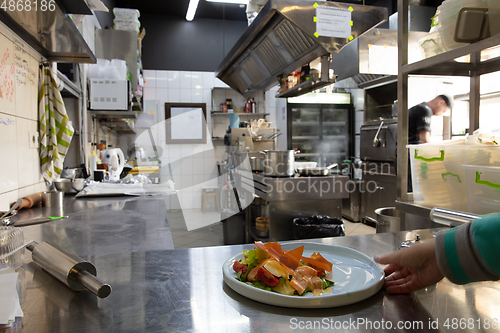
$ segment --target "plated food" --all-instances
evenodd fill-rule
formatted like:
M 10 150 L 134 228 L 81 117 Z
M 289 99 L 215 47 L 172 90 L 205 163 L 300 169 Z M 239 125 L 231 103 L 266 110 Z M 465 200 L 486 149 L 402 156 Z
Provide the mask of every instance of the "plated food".
M 256 247 L 250 251 L 244 250 L 242 259 L 234 261 L 233 269 L 237 273 L 236 279 L 256 288 L 279 293 L 285 295 L 294 295 L 301 296 L 310 291 L 315 296 L 319 296 L 326 292 L 332 292 L 331 287 L 335 284 L 332 280 L 332 270 L 333 264 L 327 260 L 319 253 L 314 252 L 310 257 L 303 256 L 304 246 L 301 246 L 289 251 L 283 251 L 281 245 L 276 242 L 268 242 L 264 244 L 261 242 L 255 242 Z
M 354 249 L 342 246 L 305 242 L 287 242 L 281 243 L 281 249 L 284 254 L 289 254 L 287 259 L 292 260 L 298 256 L 298 250 L 303 249 L 299 261 L 306 261 L 302 257 L 313 259 L 319 253 L 324 260 L 332 264 L 331 272 L 325 269 L 325 276 L 322 278 L 335 283 L 333 286 L 325 287 L 320 296 L 314 296 L 314 292 L 306 290 L 300 295 L 294 289 L 292 295 L 286 288 L 284 293 L 271 290 L 279 286 L 271 287 L 264 284 L 263 290 L 247 282 L 243 282 L 237 277 L 245 274 L 234 271 L 235 261 L 243 265 L 246 259 L 247 272 L 254 268 L 248 266 L 248 259 L 252 257 L 251 250 L 260 251 L 253 248 L 227 259 L 222 266 L 223 279 L 226 285 L 234 292 L 251 300 L 270 305 L 295 308 L 319 308 L 336 307 L 355 303 L 370 297 L 379 291 L 383 284 L 384 278 L 383 269 L 368 256 Z M 275 269 L 275 274 L 271 273 L 279 281 L 283 273 L 280 269 L 284 270 L 289 276 L 289 283 L 291 279 L 288 270 L 282 266 L 275 266 L 268 264 L 266 270 L 271 271 Z M 268 251 L 273 252 L 276 257 L 279 252 L 277 245 L 258 244 L 262 246 L 269 246 Z M 234 298 L 230 290 L 226 290 L 228 296 Z M 302 267 L 309 266 L 317 270 L 312 266 L 302 263 Z M 269 254 L 268 258 L 277 259 Z M 240 297 L 239 301 L 244 302 Z M 273 263 L 270 259 L 268 263 Z M 261 250 L 259 246 L 255 246 Z

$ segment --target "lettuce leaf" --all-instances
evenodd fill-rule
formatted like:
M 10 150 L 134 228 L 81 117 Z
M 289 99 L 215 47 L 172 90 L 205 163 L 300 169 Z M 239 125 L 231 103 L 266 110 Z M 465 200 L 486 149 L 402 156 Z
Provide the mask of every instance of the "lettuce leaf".
M 322 283 L 322 286 L 323 290 L 329 287 L 331 287 L 335 285 L 335 282 L 327 280 L 328 279 L 321 279 Z
M 260 289 L 268 291 L 272 291 L 272 289 L 268 286 L 266 285 L 262 282 L 258 280 L 257 281 L 251 282 L 244 282 L 247 284 Z

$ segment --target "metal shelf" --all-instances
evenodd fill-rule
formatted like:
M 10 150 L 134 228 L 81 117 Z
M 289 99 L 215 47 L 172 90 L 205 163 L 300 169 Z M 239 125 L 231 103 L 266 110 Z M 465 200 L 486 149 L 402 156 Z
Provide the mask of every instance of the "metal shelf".
M 88 110 L 89 114 L 99 119 L 137 119 L 138 116 L 136 111 L 113 110 L 112 110 Z
M 320 89 L 331 84 L 335 83 L 335 80 L 321 81 L 323 80 L 308 80 L 297 85 L 287 90 L 276 95 L 276 98 L 281 98 L 294 97 Z
M 69 97 L 80 98 L 81 96 L 81 90 L 71 81 L 63 74 L 59 71 L 57 71 L 57 76 L 64 84 L 64 86 L 60 94 L 64 97 Z
M 454 60 L 458 58 L 469 55 L 471 59 L 481 56 L 481 52 L 492 47 L 499 47 L 500 41 L 500 34 L 471 44 L 470 44 L 427 58 L 423 60 L 402 66 L 401 70 L 403 74 L 435 75 L 458 76 L 472 76 L 471 72 L 475 72 L 479 75 L 497 71 L 500 67 L 500 57 L 478 62 L 477 64 L 471 63 L 461 63 Z
M 237 114 L 241 117 L 242 116 L 246 116 L 250 117 L 255 116 L 253 117 L 260 116 L 266 116 L 270 114 L 268 113 L 235 113 L 233 114 Z M 228 116 L 232 113 L 216 112 L 212 112 L 211 115 L 214 116 Z
M 307 122 L 293 122 L 292 125 L 303 126 L 318 126 L 319 124 L 319 122 L 309 121 Z M 344 121 L 339 121 L 335 122 L 324 122 L 322 123 L 323 125 L 332 126 L 346 125 L 346 122 Z
M 124 121 L 100 121 L 100 124 L 109 128 L 117 132 L 129 134 L 136 134 L 136 132 L 134 128 L 128 123 Z

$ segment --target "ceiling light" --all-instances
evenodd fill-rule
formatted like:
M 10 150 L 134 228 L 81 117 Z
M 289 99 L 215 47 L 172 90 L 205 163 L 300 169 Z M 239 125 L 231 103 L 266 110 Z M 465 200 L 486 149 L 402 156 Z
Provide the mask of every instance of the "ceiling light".
M 248 0 L 206 0 L 207 2 L 211 2 L 226 3 L 233 4 L 248 5 Z
M 186 16 L 186 20 L 188 21 L 192 21 L 193 20 L 198 6 L 199 0 L 190 0 Z

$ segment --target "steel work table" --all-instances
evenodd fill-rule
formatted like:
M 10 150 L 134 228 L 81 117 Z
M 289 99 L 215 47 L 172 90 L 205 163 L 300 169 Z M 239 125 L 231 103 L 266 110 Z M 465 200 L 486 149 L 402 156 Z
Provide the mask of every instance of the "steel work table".
M 500 316 L 500 283 L 486 282 L 462 286 L 454 285 L 446 279 L 434 286 L 406 295 L 391 295 L 382 290 L 370 298 L 358 303 L 338 308 L 320 309 L 291 309 L 271 306 L 252 301 L 234 292 L 223 283 L 222 265 L 229 258 L 253 245 L 241 245 L 169 250 L 168 223 L 164 220 L 163 229 L 148 216 L 135 219 L 154 207 L 161 211 L 160 201 L 156 198 L 141 198 L 125 202 L 121 210 L 111 210 L 112 204 L 95 210 L 85 209 L 75 214 L 78 218 L 24 228 L 26 235 L 36 236 L 35 241 L 48 240 L 63 246 L 95 264 L 100 278 L 112 285 L 113 290 L 109 298 L 99 299 L 89 292 L 74 292 L 50 276 L 33 263 L 29 263 L 30 253 L 26 255 L 26 264 L 18 269 L 21 306 L 25 316 L 16 322 L 26 332 L 270 332 L 312 331 L 298 328 L 310 325 L 346 323 L 344 327 L 335 331 L 381 332 L 385 331 L 408 332 L 456 332 L 456 329 L 445 329 L 443 325 L 447 319 L 471 318 L 477 327 L 478 322 Z M 413 238 L 416 231 L 331 238 L 310 241 L 351 247 L 371 256 L 392 251 L 404 240 Z M 358 320 L 392 322 L 393 330 L 349 325 Z M 408 325 L 424 325 L 414 329 L 395 329 L 399 320 Z M 133 231 L 135 241 L 122 246 L 122 235 L 128 235 Z M 149 222 L 164 236 L 150 234 Z M 429 329 L 429 322 L 439 321 L 439 329 Z M 418 231 L 420 235 L 436 233 L 436 229 Z M 102 214 L 110 214 L 107 220 L 95 220 Z

